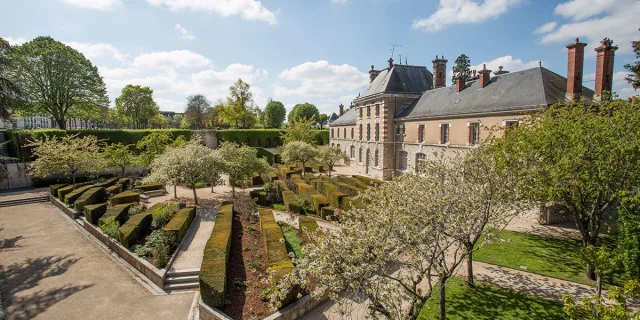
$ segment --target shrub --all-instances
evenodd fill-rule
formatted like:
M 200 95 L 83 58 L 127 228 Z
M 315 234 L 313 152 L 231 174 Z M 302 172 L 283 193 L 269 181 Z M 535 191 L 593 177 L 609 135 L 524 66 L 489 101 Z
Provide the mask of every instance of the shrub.
M 349 196 L 356 196 L 363 191 L 362 190 L 362 189 L 356 187 L 345 183 L 340 182 L 336 182 L 335 184 L 337 188 L 337 190 L 346 194 Z
M 60 189 L 69 186 L 66 184 L 55 184 L 50 186 L 50 194 L 54 196 L 54 197 L 58 197 L 58 190 Z
M 241 217 L 251 220 L 255 219 L 255 214 L 258 208 L 256 204 L 251 197 L 245 194 L 239 194 L 237 198 L 234 201 L 234 209 L 237 214 Z
M 113 239 L 117 239 L 119 232 L 120 223 L 113 218 L 115 217 L 108 217 L 100 227 L 103 232 L 108 236 Z
M 87 185 L 76 189 L 71 192 L 66 194 L 64 197 L 64 201 L 67 206 L 72 207 L 76 200 L 85 192 L 94 187 L 94 185 Z
M 196 214 L 196 207 L 188 207 L 178 210 L 173 218 L 168 222 L 164 228 L 164 231 L 169 234 L 173 234 L 171 237 L 179 244 L 186 233 Z
M 288 211 L 296 213 L 303 213 L 301 204 L 298 201 L 295 194 L 291 191 L 283 191 L 283 202 L 287 210 Z
M 162 230 L 155 230 L 146 238 L 146 242 L 142 245 L 137 245 L 132 248 L 136 255 L 143 258 L 151 256 L 153 257 L 153 263 L 156 267 L 160 268 L 164 268 L 168 262 L 168 257 L 171 246 L 171 241 L 169 236 Z
M 146 212 L 140 213 L 130 217 L 128 221 L 127 221 L 120 227 L 118 239 L 122 245 L 128 248 L 130 247 L 139 240 L 150 227 L 153 219 L 151 210 Z
M 227 265 L 231 243 L 233 214 L 234 207 L 232 202 L 224 202 L 218 209 L 213 230 L 210 237 L 205 246 L 202 264 L 200 270 L 199 278 L 201 298 L 206 304 L 212 307 L 220 307 L 225 305 Z
M 624 192 L 621 193 L 619 209 L 619 226 L 618 245 L 621 250 L 621 259 L 630 278 L 636 280 L 640 280 L 640 195 Z
M 122 178 L 118 180 L 117 184 L 122 186 L 122 189 L 128 189 L 131 184 L 131 179 L 129 178 Z
M 267 194 L 264 189 L 260 189 L 256 190 L 253 190 L 249 192 L 250 197 L 256 201 L 258 205 L 267 206 L 269 205 L 269 201 L 267 199 Z
M 261 158 L 265 158 L 270 165 L 273 165 L 275 160 L 275 158 L 274 154 L 267 150 L 261 147 L 256 147 L 253 149 L 256 149 L 257 153 L 257 157 Z
M 122 185 L 118 184 L 115 184 L 105 189 L 107 194 L 108 199 L 109 198 L 118 193 L 122 192 Z
M 143 192 L 150 191 L 160 190 L 164 190 L 165 189 L 165 185 L 161 184 L 142 184 L 144 185 L 139 185 L 135 187 L 137 189 Z
M 98 203 L 102 203 L 106 201 L 107 195 L 104 187 L 94 187 L 83 193 L 74 203 L 74 207 L 77 212 L 83 212 L 86 205 L 96 204 Z
M 281 139 L 280 137 L 283 131 L 278 129 L 231 129 L 227 130 L 221 130 L 217 131 L 218 144 L 220 144 L 225 141 L 248 145 L 252 147 L 276 147 L 282 145 Z
M 338 210 L 334 207 L 328 206 L 321 208 L 321 212 L 320 215 L 323 219 L 330 220 L 329 217 L 337 215 L 336 214 L 336 210 Z
M 99 203 L 101 204 L 96 204 L 88 205 L 84 206 L 85 215 L 87 222 L 96 225 L 101 217 L 104 216 L 107 211 L 107 204 L 105 203 Z
M 269 182 L 264 185 L 264 190 L 266 199 L 265 203 L 269 204 L 270 203 L 278 203 L 282 202 L 282 189 L 281 184 L 280 184 L 276 182 Z
M 98 220 L 98 224 L 101 228 L 104 223 L 105 223 L 107 219 L 112 218 L 116 221 L 121 225 L 125 223 L 128 219 L 128 214 L 127 216 L 129 210 L 132 206 L 132 204 L 124 204 L 116 205 L 108 209 L 106 213 Z
M 118 178 L 109 178 L 111 179 L 107 179 L 102 182 L 98 183 L 95 184 L 96 187 L 102 187 L 106 188 L 111 186 L 115 184 L 118 180 Z
M 178 210 L 179 204 L 169 202 L 171 203 L 160 203 L 153 206 L 151 208 L 153 219 L 151 226 L 155 229 L 158 229 L 164 227 L 174 215 L 177 210 Z
M 140 200 L 140 195 L 138 192 L 128 191 L 124 191 L 112 197 L 109 201 L 111 205 L 121 204 L 128 203 L 139 202 Z
M 327 198 L 323 195 L 319 194 L 314 194 L 312 195 L 311 195 L 313 210 L 316 214 L 320 214 L 322 208 L 328 206 L 329 202 Z

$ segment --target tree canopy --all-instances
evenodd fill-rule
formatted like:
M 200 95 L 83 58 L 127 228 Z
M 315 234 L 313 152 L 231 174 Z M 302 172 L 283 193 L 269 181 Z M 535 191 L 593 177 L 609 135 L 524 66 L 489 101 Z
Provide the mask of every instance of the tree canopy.
M 305 176 L 305 164 L 311 160 L 313 160 L 318 154 L 318 150 L 312 145 L 302 141 L 294 141 L 283 145 L 282 150 L 281 156 L 284 162 L 294 162 L 298 161 L 302 162 L 302 175 Z
M 257 150 L 245 145 L 239 146 L 238 144 L 230 142 L 223 142 L 217 151 L 217 155 L 223 162 L 223 172 L 227 174 L 229 177 L 232 188 L 232 193 L 235 198 L 235 185 L 241 185 L 248 184 L 251 180 L 254 173 L 266 173 L 270 165 L 262 158 L 257 158 Z
M 349 164 L 350 160 L 346 153 L 339 148 L 335 147 L 328 146 L 324 148 L 320 148 L 318 152 L 318 161 L 322 162 L 322 163 L 327 165 L 327 172 L 330 177 L 332 172 L 333 168 L 338 161 L 343 160 L 345 164 Z
M 310 103 L 304 103 L 295 105 L 288 115 L 288 120 L 289 124 L 293 124 L 303 119 L 312 120 L 312 125 L 319 121 L 320 117 L 319 112 L 316 106 Z
M 192 96 L 187 97 L 187 106 L 184 115 L 185 119 L 186 118 L 190 128 L 195 129 L 204 129 L 207 125 L 206 121 L 206 117 L 209 112 L 211 108 L 211 104 L 205 96 L 201 94 L 191 95 Z
M 278 101 L 270 100 L 261 115 L 262 123 L 265 128 L 279 128 L 283 123 L 285 119 L 286 115 L 286 110 L 282 102 Z
M 123 118 L 133 122 L 135 128 L 140 128 L 148 124 L 150 120 L 154 118 L 159 113 L 159 109 L 156 103 L 153 99 L 153 90 L 149 87 L 144 87 L 137 85 L 133 85 L 129 84 L 122 89 L 121 94 L 115 101 L 117 114 Z
M 314 144 L 315 142 L 316 131 L 311 127 L 315 122 L 312 120 L 300 119 L 300 120 L 292 124 L 291 123 L 287 125 L 286 130 L 282 134 L 282 139 L 285 145 L 292 142 L 296 141 L 300 141 L 305 142 L 309 144 Z
M 109 102 L 103 80 L 95 66 L 78 51 L 50 37 L 37 37 L 31 41 L 16 47 L 8 55 L 11 65 L 8 71 L 8 78 L 21 90 L 21 102 L 18 107 L 20 112 L 26 115 L 46 114 L 55 119 L 60 129 L 66 129 L 66 120 L 72 115 L 82 113 L 91 113 L 107 107 Z
M 20 91 L 17 85 L 12 80 L 8 78 L 9 76 L 8 70 L 11 66 L 9 54 L 13 49 L 7 41 L 0 37 L 0 118 L 5 119 L 10 117 L 9 111 L 15 102 L 16 98 L 18 98 Z
M 466 82 L 472 79 L 472 75 L 470 67 L 471 66 L 469 57 L 462 53 L 459 57 L 457 57 L 454 63 L 453 72 L 454 74 L 452 80 L 452 84 L 456 84 L 458 76 L 462 74 Z
M 115 143 L 106 147 L 104 155 L 106 158 L 105 163 L 105 167 L 110 168 L 116 168 L 120 169 L 123 177 L 125 178 L 126 168 L 135 165 L 137 160 L 133 154 L 133 153 L 128 145 L 124 145 L 121 143 Z
M 634 63 L 629 63 L 624 66 L 630 73 L 625 78 L 628 82 L 632 84 L 633 88 L 637 90 L 640 86 L 640 60 L 636 60 Z M 640 41 L 632 41 L 632 45 L 635 55 L 636 59 L 640 59 Z

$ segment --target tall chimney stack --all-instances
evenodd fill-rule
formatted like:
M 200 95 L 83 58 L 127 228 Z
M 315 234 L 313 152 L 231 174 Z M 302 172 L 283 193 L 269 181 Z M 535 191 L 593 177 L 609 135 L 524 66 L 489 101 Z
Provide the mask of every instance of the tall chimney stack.
M 393 67 L 394 63 L 393 63 L 394 61 L 391 57 L 388 61 L 388 68 L 390 71 Z
M 603 92 L 606 91 L 611 92 L 612 88 L 614 60 L 615 52 L 619 47 L 613 45 L 613 41 L 608 38 L 604 38 L 601 42 L 600 46 L 594 49 L 597 53 L 595 86 L 594 95 L 594 100 L 601 101 Z
M 342 116 L 344 113 L 344 105 L 341 103 L 339 106 L 339 116 Z
M 446 63 L 449 61 L 445 59 L 443 55 L 442 58 L 438 58 L 438 55 L 433 61 L 432 59 L 433 67 L 433 87 L 437 88 L 446 87 Z
M 457 76 L 456 87 L 456 92 L 458 93 L 464 89 L 465 85 L 465 78 L 463 74 L 461 73 L 460 72 Z
M 574 42 L 565 46 L 568 50 L 568 60 L 567 83 L 566 93 L 565 97 L 567 101 L 576 100 L 579 98 L 582 93 L 583 67 L 584 57 L 584 47 L 588 44 L 579 42 L 579 38 L 576 38 Z
M 370 82 L 371 84 L 380 73 L 380 71 L 374 69 L 374 65 L 371 65 L 371 70 L 369 72 L 370 78 Z
M 479 75 L 478 86 L 479 84 L 479 89 L 481 89 L 485 87 L 489 82 L 491 77 L 491 70 L 486 69 L 486 64 L 483 64 L 483 69 L 478 71 Z

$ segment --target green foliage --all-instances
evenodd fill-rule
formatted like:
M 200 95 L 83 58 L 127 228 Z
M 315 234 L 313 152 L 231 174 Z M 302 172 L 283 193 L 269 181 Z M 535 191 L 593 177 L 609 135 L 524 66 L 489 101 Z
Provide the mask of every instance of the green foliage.
M 106 213 L 98 220 L 98 224 L 101 228 L 105 224 L 108 219 L 112 218 L 121 225 L 125 223 L 128 219 L 128 214 L 129 210 L 133 205 L 129 203 L 123 204 L 115 205 L 108 209 Z M 112 238 L 117 238 L 116 236 Z
M 623 67 L 630 72 L 625 78 L 628 82 L 632 84 L 633 88 L 637 90 L 640 86 L 640 60 L 636 60 L 635 62 L 627 64 Z M 636 59 L 640 59 L 640 41 L 632 41 L 632 46 L 634 54 Z
M 102 203 L 100 204 L 86 205 L 84 208 L 85 212 L 85 216 L 87 221 L 88 222 L 95 225 L 98 224 L 99 219 L 107 212 L 107 205 L 106 203 Z
M 223 172 L 227 174 L 232 182 L 232 186 L 234 186 L 236 182 L 246 181 L 251 179 L 254 173 L 264 173 L 268 171 L 269 167 L 268 163 L 263 159 L 257 157 L 257 152 L 256 150 L 246 146 L 239 146 L 234 143 L 224 142 L 219 148 L 216 155 L 223 161 Z M 232 188 L 233 192 L 235 197 L 235 187 Z
M 267 162 L 271 165 L 275 163 L 279 163 L 283 160 L 281 160 L 281 156 L 278 154 L 274 154 L 267 150 L 263 148 L 259 147 L 254 147 L 257 151 L 257 157 L 261 158 L 265 158 Z
M 640 296 L 640 283 L 636 280 L 631 280 L 626 282 L 623 288 L 614 287 L 609 289 L 608 301 L 599 296 L 589 297 L 583 298 L 579 304 L 573 297 L 568 294 L 563 295 L 564 309 L 565 313 L 573 320 L 599 320 L 603 319 L 607 320 L 618 319 L 630 320 L 640 318 L 640 312 L 630 312 L 628 306 L 628 301 Z
M 108 236 L 111 238 L 116 239 L 118 238 L 120 223 L 114 219 L 116 218 L 112 216 L 109 216 L 109 217 L 105 219 L 103 223 L 100 225 L 100 229 Z
M 117 168 L 122 170 L 122 177 L 124 177 L 126 168 L 134 165 L 136 160 L 131 150 L 129 145 L 124 145 L 120 143 L 113 143 L 105 148 L 104 156 L 106 157 L 106 162 L 105 160 L 104 166 L 108 168 Z
M 23 115 L 47 114 L 56 120 L 60 128 L 65 129 L 66 119 L 73 117 L 83 119 L 98 119 L 106 112 L 109 102 L 105 85 L 95 66 L 78 51 L 50 37 L 38 37 L 30 41 L 14 48 L 9 53 L 10 68 L 6 72 L 6 77 L 20 89 L 21 99 L 17 106 Z M 42 83 L 48 84 L 43 87 Z
M 320 120 L 319 112 L 316 106 L 312 104 L 306 102 L 304 103 L 295 105 L 288 115 L 288 120 L 289 124 L 293 124 L 299 121 L 311 121 L 313 125 Z
M 135 189 L 137 189 L 143 192 L 150 191 L 160 190 L 164 190 L 165 189 L 165 185 L 161 184 L 143 184 L 135 187 Z
M 283 233 L 286 247 L 288 252 L 293 254 L 295 258 L 299 258 L 304 256 L 302 249 L 302 242 L 298 233 L 292 226 L 283 222 L 278 222 L 278 224 L 281 228 Z
M 286 114 L 286 110 L 282 102 L 278 101 L 270 100 L 263 112 L 261 116 L 262 123 L 265 128 L 279 128 L 283 123 L 285 119 Z
M 66 184 L 53 184 L 55 185 L 50 185 L 50 194 L 56 197 L 58 197 L 58 190 L 61 190 L 59 189 L 69 186 Z
M 5 119 L 9 119 L 10 115 L 9 110 L 14 107 L 16 100 L 20 98 L 21 92 L 17 85 L 12 81 L 8 77 L 7 71 L 13 66 L 9 58 L 10 53 L 12 53 L 14 49 L 6 40 L 0 37 L 0 118 Z M 1 307 L 0 312 L 1 314 Z
M 291 123 L 287 126 L 285 131 L 282 135 L 282 140 L 285 145 L 295 141 L 299 141 L 304 142 L 310 144 L 314 144 L 317 142 L 316 135 L 316 131 L 311 127 L 314 123 L 314 120 L 300 119 L 297 122 Z
M 234 142 L 239 144 L 243 144 L 255 147 L 276 147 L 282 144 L 280 138 L 282 131 L 278 129 L 229 129 L 227 130 L 220 130 L 216 132 L 219 143 L 228 142 Z
M 176 243 L 180 243 L 180 242 L 186 233 L 196 214 L 196 207 L 188 207 L 178 210 L 173 218 L 168 222 L 164 228 L 164 231 L 168 234 L 172 234 L 171 238 L 175 239 Z
M 144 257 L 149 256 L 153 257 L 153 262 L 155 266 L 159 268 L 163 268 L 167 265 L 168 261 L 170 248 L 173 247 L 170 237 L 162 230 L 154 230 L 146 239 L 144 245 L 140 246 L 135 249 L 136 254 L 140 256 L 139 253 L 144 255 L 141 256 Z
M 139 141 L 138 141 L 136 146 L 139 150 L 143 150 L 140 156 L 140 163 L 145 166 L 151 165 L 154 159 L 165 151 L 169 144 L 170 140 L 169 135 L 165 132 L 154 132 L 144 137 Z
M 202 129 L 206 128 L 206 116 L 211 108 L 211 104 L 205 96 L 201 94 L 192 95 L 187 98 L 187 107 L 185 111 L 184 116 L 188 124 L 191 129 Z
M 138 192 L 128 191 L 124 191 L 112 197 L 109 201 L 111 205 L 122 204 L 128 203 L 139 202 L 140 200 L 140 195 Z
M 83 212 L 86 206 L 88 205 L 101 203 L 105 201 L 107 196 L 105 188 L 101 187 L 93 187 L 87 191 L 82 194 L 74 203 L 74 207 L 77 212 Z
M 139 85 L 133 85 L 129 84 L 123 88 L 119 97 L 115 99 L 115 107 L 116 113 L 120 118 L 128 120 L 134 123 L 135 128 L 140 128 L 149 123 L 149 121 L 159 114 L 159 109 L 156 103 L 153 99 L 153 90 L 148 87 L 143 87 Z
M 92 188 L 94 188 L 94 185 L 86 185 L 76 189 L 69 193 L 64 196 L 64 201 L 69 207 L 73 207 L 75 201 L 87 191 Z
M 152 208 L 152 214 L 153 220 L 151 224 L 153 229 L 158 229 L 162 228 L 172 219 L 179 208 L 179 203 L 165 203 L 161 205 L 154 205 Z
M 201 297 L 204 303 L 212 307 L 220 307 L 225 305 L 227 265 L 231 243 L 233 214 L 233 203 L 229 202 L 224 202 L 218 209 L 213 230 L 210 237 L 205 246 L 202 264 L 200 270 L 199 278 Z
M 462 54 L 456 58 L 455 63 L 453 70 L 454 75 L 452 78 L 452 84 L 456 84 L 458 76 L 461 75 L 464 77 L 465 81 L 470 81 L 472 77 L 470 66 L 470 61 L 469 57 L 464 54 Z
M 218 109 L 218 118 L 221 123 L 235 127 L 250 128 L 254 126 L 258 119 L 249 109 L 253 109 L 252 104 L 253 102 L 249 84 L 240 79 L 238 79 L 229 89 L 230 94 L 227 98 L 226 105 L 219 105 L 215 107 Z
M 345 152 L 340 149 L 341 148 L 327 146 L 326 148 L 320 148 L 318 155 L 318 161 L 326 165 L 329 176 L 330 176 L 334 166 L 337 162 L 341 160 L 348 165 L 350 161 L 350 159 Z
M 313 146 L 305 142 L 301 141 L 293 141 L 286 144 L 282 149 L 281 158 L 286 162 L 293 162 L 300 161 L 302 164 L 302 173 L 304 177 L 305 171 L 305 163 L 306 163 L 314 159 L 318 154 L 318 150 Z
M 621 259 L 630 278 L 636 280 L 640 280 L 640 194 L 636 193 L 622 192 L 618 208 L 618 243 Z
M 130 247 L 142 238 L 142 237 L 149 229 L 153 220 L 153 216 L 151 211 L 145 211 L 147 212 L 140 213 L 130 217 L 119 229 L 118 239 L 122 245 L 128 248 Z

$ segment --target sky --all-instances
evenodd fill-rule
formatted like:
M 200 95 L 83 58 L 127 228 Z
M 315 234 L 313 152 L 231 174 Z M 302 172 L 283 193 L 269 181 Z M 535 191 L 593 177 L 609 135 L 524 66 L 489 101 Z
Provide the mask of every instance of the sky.
M 639 94 L 624 79 L 626 72 L 623 66 L 636 60 L 629 42 L 640 39 L 640 1 L 632 0 L 326 0 L 0 0 L 0 7 L 4 11 L 0 20 L 0 36 L 17 45 L 39 36 L 50 36 L 80 51 L 97 67 L 106 84 L 112 107 L 123 86 L 130 84 L 149 86 L 154 90 L 154 98 L 162 111 L 184 112 L 188 95 L 203 94 L 214 103 L 227 97 L 229 86 L 239 78 L 249 83 L 257 106 L 264 108 L 269 99 L 281 101 L 289 111 L 297 103 L 312 102 L 324 113 L 338 112 L 339 103 L 347 105 L 368 86 L 371 66 L 382 70 L 391 56 L 392 44 L 397 44 L 393 56 L 397 64 L 402 54 L 402 63 L 426 66 L 431 71 L 435 55 L 446 57 L 449 71 L 456 57 L 463 53 L 470 57 L 472 68 L 497 70 L 500 65 L 510 72 L 536 67 L 540 65 L 564 76 L 567 72 L 567 51 L 565 46 L 577 37 L 588 45 L 585 50 L 584 85 L 593 89 L 597 53 L 593 50 L 607 36 L 619 47 L 615 57 L 614 89 L 622 98 Z M 450 71 L 446 82 L 450 85 Z

